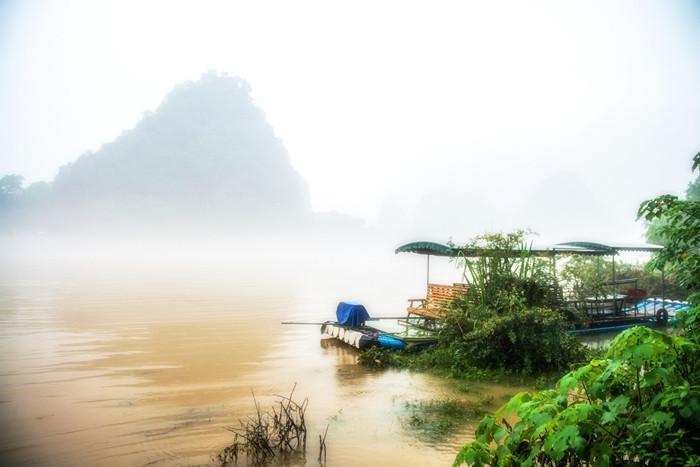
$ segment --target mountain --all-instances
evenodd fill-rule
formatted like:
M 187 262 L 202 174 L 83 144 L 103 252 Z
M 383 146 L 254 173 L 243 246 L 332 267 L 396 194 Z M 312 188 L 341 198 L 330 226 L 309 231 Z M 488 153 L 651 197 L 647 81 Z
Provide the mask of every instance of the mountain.
M 251 88 L 245 80 L 209 71 L 197 81 L 180 84 L 168 94 L 154 112 L 145 114 L 133 129 L 124 132 L 115 140 L 63 167 L 51 183 L 35 184 L 15 197 L 13 225 L 38 230 L 138 230 L 164 227 L 188 230 L 212 229 L 257 231 L 261 229 L 298 227 L 317 223 L 311 210 L 306 181 L 292 168 L 288 152 L 250 95 Z

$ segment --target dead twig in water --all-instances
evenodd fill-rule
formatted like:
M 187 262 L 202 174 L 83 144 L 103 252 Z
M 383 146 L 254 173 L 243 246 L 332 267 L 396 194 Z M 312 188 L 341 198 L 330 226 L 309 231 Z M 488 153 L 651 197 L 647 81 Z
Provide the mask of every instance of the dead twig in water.
M 321 464 L 325 463 L 326 459 L 326 455 L 327 451 L 325 442 L 328 430 L 329 425 L 327 425 L 323 437 L 319 434 L 319 455 L 318 460 Z

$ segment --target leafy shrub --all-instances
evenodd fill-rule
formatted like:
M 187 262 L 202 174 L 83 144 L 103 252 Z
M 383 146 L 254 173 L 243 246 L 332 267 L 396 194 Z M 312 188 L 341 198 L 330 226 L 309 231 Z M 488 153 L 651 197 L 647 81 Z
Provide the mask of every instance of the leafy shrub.
M 700 201 L 695 197 L 689 197 L 685 200 L 680 200 L 674 195 L 663 195 L 656 198 L 643 202 L 638 211 L 638 218 L 642 218 L 649 222 L 662 221 L 658 227 L 657 234 L 664 238 L 665 242 L 664 249 L 656 254 L 651 263 L 652 267 L 659 270 L 664 269 L 674 277 L 680 285 L 692 292 L 690 300 L 695 303 L 700 303 Z M 700 153 L 694 156 L 692 167 L 694 171 L 700 169 Z
M 460 343 L 454 344 L 463 347 L 468 361 L 478 367 L 504 368 L 529 374 L 568 368 L 571 363 L 584 361 L 586 355 L 582 345 L 577 339 L 567 333 L 568 325 L 559 313 L 553 310 L 544 308 L 525 308 L 518 311 L 493 317 L 477 323 L 472 332 Z
M 463 245 L 458 246 L 460 253 L 455 262 L 463 269 L 463 277 L 468 286 L 466 302 L 483 309 L 487 308 L 496 313 L 505 313 L 524 307 L 558 307 L 563 300 L 551 259 L 536 257 L 525 239 L 526 231 L 520 230 L 510 233 L 489 233 L 478 236 Z
M 519 465 L 699 465 L 700 459 L 700 308 L 682 314 L 680 335 L 674 337 L 643 327 L 633 327 L 615 338 L 605 356 L 567 374 L 559 380 L 556 389 L 518 394 L 492 416 L 486 416 L 478 426 L 475 441 L 465 445 L 456 457 L 454 464 L 514 466 Z
M 523 375 L 535 375 L 569 368 L 571 364 L 584 361 L 587 355 L 582 344 L 566 332 L 571 325 L 566 316 L 553 308 L 562 303 L 560 289 L 553 271 L 553 264 L 546 259 L 534 257 L 524 240 L 524 231 L 508 234 L 485 234 L 458 248 L 465 253 L 458 260 L 464 268 L 465 280 L 469 285 L 467 293 L 452 301 L 438 330 L 438 344 L 430 350 L 417 354 L 406 352 L 383 353 L 379 350 L 372 349 L 361 354 L 359 362 L 369 366 L 381 366 L 436 370 L 449 376 L 462 376 L 477 373 L 481 370 Z
M 605 466 L 618 465 L 700 465 L 700 307 L 679 313 L 679 335 L 671 336 L 643 327 L 633 327 L 614 339 L 604 357 L 597 359 L 561 378 L 555 389 L 518 394 L 492 416 L 485 417 L 477 428 L 477 439 L 462 447 L 453 464 L 512 466 L 519 465 Z M 700 202 L 695 197 L 682 200 L 670 195 L 663 195 L 641 204 L 637 216 L 650 222 L 659 221 L 657 232 L 665 240 L 665 248 L 656 254 L 651 263 L 653 269 L 669 271 L 681 286 L 691 292 L 690 301 L 697 305 L 700 301 Z M 693 170 L 700 169 L 700 152 L 694 157 Z
M 485 320 L 460 320 L 452 313 L 446 320 L 446 325 L 441 328 L 439 341 L 434 347 L 418 352 L 409 350 L 401 351 L 372 347 L 362 352 L 358 359 L 361 364 L 371 367 L 382 367 L 405 368 L 416 370 L 431 370 L 450 377 L 484 377 L 489 371 L 495 374 L 536 375 L 569 368 L 571 364 L 585 361 L 589 356 L 589 352 L 577 339 L 566 332 L 568 324 L 558 312 L 549 309 L 531 308 L 508 314 L 494 316 Z

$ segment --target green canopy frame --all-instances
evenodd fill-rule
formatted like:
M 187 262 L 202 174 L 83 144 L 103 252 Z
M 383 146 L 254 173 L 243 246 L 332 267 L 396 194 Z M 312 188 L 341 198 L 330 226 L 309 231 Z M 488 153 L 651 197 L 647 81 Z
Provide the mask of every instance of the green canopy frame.
M 548 246 L 533 246 L 529 248 L 530 253 L 536 256 L 554 258 L 559 255 L 612 256 L 613 283 L 616 279 L 615 268 L 615 256 L 620 252 L 656 252 L 662 250 L 662 246 L 650 244 L 636 245 L 612 244 L 583 241 L 571 241 Z M 429 241 L 415 241 L 400 246 L 395 250 L 395 254 L 402 253 L 413 253 L 427 256 L 426 283 L 429 283 L 430 271 L 430 256 L 459 257 L 457 256 L 470 257 L 488 256 L 494 254 L 494 250 L 482 248 L 459 248 L 446 244 Z M 521 250 L 513 250 L 513 257 L 521 254 Z M 497 254 L 504 254 L 500 250 Z

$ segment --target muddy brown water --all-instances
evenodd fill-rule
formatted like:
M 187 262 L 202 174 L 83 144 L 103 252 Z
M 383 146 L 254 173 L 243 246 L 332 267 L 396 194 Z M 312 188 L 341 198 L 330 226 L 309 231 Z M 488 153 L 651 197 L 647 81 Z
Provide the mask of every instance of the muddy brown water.
M 317 465 L 318 434 L 327 427 L 327 466 L 374 465 L 450 465 L 459 446 L 471 438 L 476 421 L 469 421 L 455 434 L 439 441 L 423 439 L 406 426 L 407 402 L 436 399 L 493 397 L 496 403 L 523 388 L 477 384 L 470 393 L 458 392 L 449 382 L 427 375 L 401 371 L 370 371 L 356 364 L 356 351 L 321 338 L 318 326 L 282 326 L 281 320 L 315 321 L 332 318 L 337 301 L 343 297 L 364 301 L 373 315 L 394 315 L 403 311 L 406 297 L 419 295 L 424 286 L 422 262 L 389 256 L 374 261 L 351 255 L 345 258 L 312 258 L 305 261 L 210 259 L 203 261 L 156 260 L 37 258 L 4 260 L 0 275 L 0 457 L 6 465 L 177 465 L 210 464 L 213 456 L 233 438 L 226 427 L 253 413 L 252 390 L 265 407 L 275 394 L 286 394 L 297 382 L 296 395 L 308 398 L 309 447 L 306 464 Z

